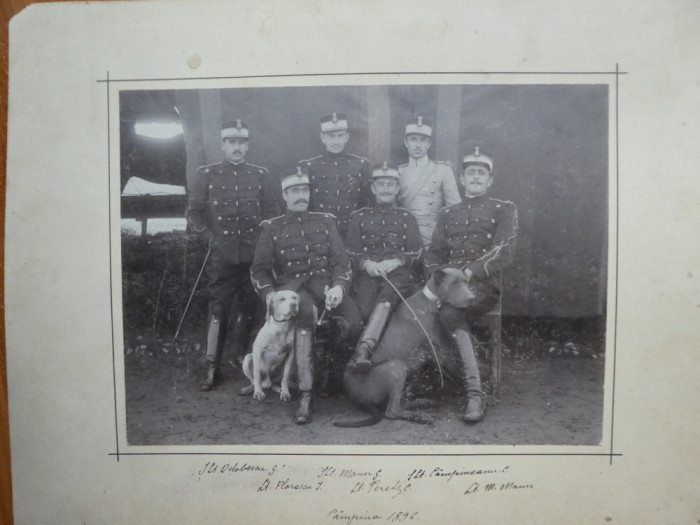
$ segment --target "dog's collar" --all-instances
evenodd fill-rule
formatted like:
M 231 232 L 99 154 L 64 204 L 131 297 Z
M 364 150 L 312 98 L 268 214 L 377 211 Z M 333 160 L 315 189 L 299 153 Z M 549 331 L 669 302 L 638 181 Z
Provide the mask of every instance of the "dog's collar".
M 438 308 L 442 307 L 441 306 L 441 302 L 438 296 L 433 293 L 428 287 L 426 284 L 423 289 L 423 294 L 431 301 L 435 303 Z
M 289 321 L 290 321 L 291 318 L 284 320 L 277 320 L 274 315 L 273 313 L 270 317 L 271 319 L 278 323 L 285 323 Z

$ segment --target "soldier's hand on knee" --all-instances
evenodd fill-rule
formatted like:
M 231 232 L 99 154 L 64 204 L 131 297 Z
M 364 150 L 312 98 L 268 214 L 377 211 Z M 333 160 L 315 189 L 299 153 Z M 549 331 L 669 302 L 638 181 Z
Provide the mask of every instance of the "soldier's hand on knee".
M 363 263 L 363 267 L 368 274 L 373 277 L 379 277 L 382 273 L 381 267 L 379 263 L 366 259 Z
M 385 260 L 379 263 L 381 270 L 385 275 L 390 273 L 402 265 L 402 261 L 399 259 L 388 259 L 390 260 Z

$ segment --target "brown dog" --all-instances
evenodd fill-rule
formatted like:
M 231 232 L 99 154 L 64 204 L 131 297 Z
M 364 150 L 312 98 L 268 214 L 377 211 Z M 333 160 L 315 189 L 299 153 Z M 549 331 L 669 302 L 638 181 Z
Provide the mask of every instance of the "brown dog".
M 384 416 L 390 419 L 402 419 L 423 423 L 431 423 L 431 417 L 427 414 L 407 409 L 402 403 L 407 378 L 416 373 L 428 362 L 435 361 L 434 351 L 414 315 L 403 302 L 395 312 L 371 357 L 372 367 L 368 373 L 356 373 L 346 368 L 343 379 L 346 391 L 351 399 L 373 416 L 363 420 L 336 422 L 336 426 L 349 427 L 374 425 Z M 464 309 L 474 297 L 464 273 L 456 269 L 437 270 L 423 289 L 406 299 L 429 335 L 441 366 L 454 377 L 460 377 L 458 361 L 446 357 L 453 353 L 453 344 L 443 332 L 438 319 L 439 305 L 445 303 Z
M 294 352 L 294 318 L 298 312 L 300 298 L 296 292 L 286 290 L 271 293 L 267 297 L 267 309 L 266 322 L 260 330 L 253 344 L 252 353 L 245 356 L 242 367 L 244 373 L 251 382 L 249 386 L 240 389 L 240 395 L 249 395 L 253 393 L 254 400 L 263 401 L 266 396 L 264 389 L 270 388 L 274 391 L 279 392 L 281 401 L 291 401 L 291 395 L 289 391 Z

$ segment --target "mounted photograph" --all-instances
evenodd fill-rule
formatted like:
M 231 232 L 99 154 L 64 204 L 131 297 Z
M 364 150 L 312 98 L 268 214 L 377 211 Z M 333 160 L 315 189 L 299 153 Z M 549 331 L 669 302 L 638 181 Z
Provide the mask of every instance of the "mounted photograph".
M 611 84 L 600 76 L 569 78 L 561 83 L 536 83 L 536 77 L 516 76 L 501 84 L 452 83 L 457 77 L 409 77 L 376 75 L 363 84 L 230 86 L 202 82 L 200 88 L 164 81 L 110 83 L 120 124 L 110 147 L 121 169 L 110 190 L 118 194 L 120 242 L 112 257 L 114 291 L 122 299 L 113 321 L 122 340 L 115 366 L 122 367 L 126 446 L 285 445 L 465 445 L 600 446 L 604 440 L 609 363 L 614 352 L 615 186 L 611 180 Z

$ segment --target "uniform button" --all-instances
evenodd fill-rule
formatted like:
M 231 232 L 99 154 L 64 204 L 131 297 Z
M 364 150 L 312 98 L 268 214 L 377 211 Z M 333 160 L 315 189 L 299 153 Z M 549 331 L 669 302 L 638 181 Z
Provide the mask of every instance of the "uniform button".
M 491 222 L 495 224 L 495 222 L 496 222 L 494 218 L 493 219 L 492 217 Z
M 287 263 L 287 266 L 291 266 L 292 264 L 291 260 L 290 262 Z
M 364 247 L 363 250 L 364 251 L 366 252 L 368 249 L 367 247 Z
M 212 189 L 213 187 L 213 185 L 211 184 L 209 184 L 209 189 Z
M 222 219 L 222 218 L 220 215 L 218 218 L 218 221 L 221 221 Z
M 488 239 L 492 238 L 492 235 L 491 234 L 487 234 L 487 238 L 490 238 Z
M 426 221 L 426 223 L 425 224 L 429 226 L 431 223 L 430 221 Z
M 223 233 L 224 235 L 228 235 L 229 233 L 226 229 Z
M 428 204 L 431 205 L 433 204 L 433 201 L 429 201 Z
M 284 254 L 285 251 L 284 250 L 280 250 L 280 254 Z
M 218 201 L 213 201 L 213 204 L 216 205 L 218 204 Z
M 209 173 L 210 172 L 210 168 L 209 170 L 208 168 L 204 170 L 205 173 Z M 210 186 L 211 188 L 211 185 Z

